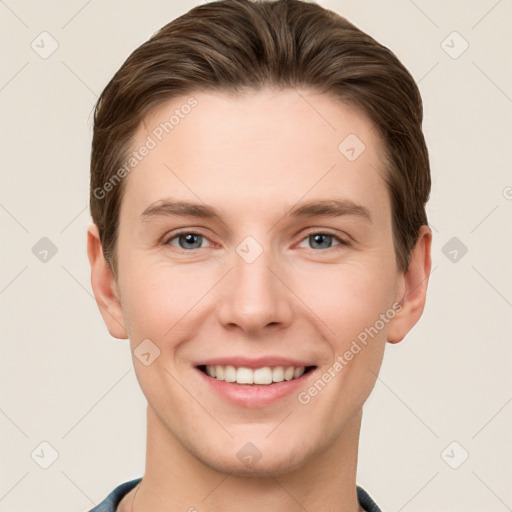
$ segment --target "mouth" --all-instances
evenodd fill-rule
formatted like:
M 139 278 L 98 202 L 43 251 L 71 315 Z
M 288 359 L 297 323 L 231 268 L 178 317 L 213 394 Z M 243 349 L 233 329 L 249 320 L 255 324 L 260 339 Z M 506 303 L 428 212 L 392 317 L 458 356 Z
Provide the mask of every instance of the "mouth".
M 315 369 L 317 366 L 265 366 L 257 368 L 251 368 L 242 366 L 226 365 L 200 365 L 196 367 L 206 375 L 211 378 L 220 381 L 247 386 L 269 386 L 285 382 L 298 380 Z
M 212 400 L 219 398 L 222 402 L 245 408 L 261 408 L 274 405 L 280 409 L 283 400 L 290 400 L 313 381 L 318 371 L 318 366 L 309 364 L 309 360 L 270 355 L 251 358 L 233 355 L 227 358 L 222 357 L 199 361 L 194 364 L 195 374 L 199 377 L 199 381 L 212 393 Z

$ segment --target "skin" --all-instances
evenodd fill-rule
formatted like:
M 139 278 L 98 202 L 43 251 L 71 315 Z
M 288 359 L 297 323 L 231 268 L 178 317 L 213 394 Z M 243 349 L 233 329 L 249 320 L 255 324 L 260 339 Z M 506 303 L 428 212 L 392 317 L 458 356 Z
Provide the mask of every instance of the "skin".
M 202 512 L 327 510 L 353 512 L 360 510 L 356 498 L 357 449 L 363 405 L 375 384 L 386 342 L 399 343 L 422 315 L 431 265 L 431 231 L 426 225 L 421 229 L 406 272 L 398 272 L 393 244 L 391 208 L 380 157 L 382 146 L 378 133 L 364 113 L 331 97 L 307 91 L 267 89 L 237 97 L 222 93 L 194 92 L 198 105 L 129 173 L 121 206 L 118 245 L 118 275 L 116 281 L 104 258 L 95 224 L 88 230 L 88 249 L 94 294 L 110 335 L 122 339 L 129 338 L 136 375 L 148 402 L 146 470 L 132 510 L 181 511 L 195 507 Z M 228 402 L 203 382 L 193 365 L 202 359 L 235 355 L 250 357 L 276 355 L 310 361 L 318 368 L 299 390 L 307 390 L 349 347 L 358 334 L 374 324 L 396 302 L 403 304 L 399 313 L 306 405 L 299 403 L 295 392 L 265 407 L 246 407 Z M 345 199 L 368 208 L 371 222 L 356 214 L 294 218 L 285 215 L 296 203 L 316 199 Z M 189 217 L 155 216 L 143 222 L 140 215 L 151 205 L 170 198 L 208 204 L 221 211 L 222 221 Z M 140 126 L 133 142 L 134 150 L 142 145 L 151 131 L 190 97 L 182 96 L 157 107 Z M 355 161 L 349 161 L 338 149 L 338 144 L 353 132 L 367 147 Z M 247 263 L 235 250 L 248 235 L 254 238 L 264 251 L 253 263 Z M 160 356 L 147 367 L 132 352 L 147 338 L 160 349 Z M 236 454 L 249 441 L 263 454 L 253 467 L 245 467 Z M 203 236 L 190 242 L 172 235 L 180 228 Z M 131 510 L 135 489 L 123 499 L 117 510 Z M 325 233 L 336 236 L 315 242 L 309 235 Z

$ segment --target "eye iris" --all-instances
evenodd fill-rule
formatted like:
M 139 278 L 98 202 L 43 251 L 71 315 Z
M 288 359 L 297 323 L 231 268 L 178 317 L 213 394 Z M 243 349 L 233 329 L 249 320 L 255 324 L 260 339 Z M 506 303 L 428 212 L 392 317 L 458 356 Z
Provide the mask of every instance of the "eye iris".
M 328 239 L 331 238 L 331 235 L 325 234 L 315 234 L 310 236 L 310 241 L 314 241 L 312 242 L 315 243 L 319 242 L 320 245 L 322 245 L 322 248 L 329 248 L 330 244 L 326 243 L 326 240 L 330 240 Z
M 191 245 L 185 245 L 188 244 L 194 244 L 194 238 L 196 241 L 196 244 L 194 248 L 200 247 L 201 245 L 201 235 L 199 235 L 192 233 L 188 233 L 179 236 L 180 246 L 181 248 L 185 249 L 189 249 Z M 185 238 L 185 242 L 183 244 L 182 242 Z M 200 243 L 197 243 L 198 239 Z

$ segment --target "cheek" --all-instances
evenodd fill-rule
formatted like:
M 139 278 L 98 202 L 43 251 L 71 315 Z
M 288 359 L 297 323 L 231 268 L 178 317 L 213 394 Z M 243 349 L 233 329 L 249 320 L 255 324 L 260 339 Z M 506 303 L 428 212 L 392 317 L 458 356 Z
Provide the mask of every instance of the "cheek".
M 346 343 L 354 338 L 366 328 L 373 326 L 380 316 L 391 307 L 394 294 L 395 285 L 393 271 L 383 265 L 375 264 L 364 265 L 359 263 L 345 265 L 320 267 L 313 274 L 315 278 L 311 279 L 311 272 L 295 280 L 297 295 L 325 326 L 330 338 L 335 340 L 336 348 L 341 350 Z
M 138 339 L 152 338 L 159 343 L 167 343 L 172 342 L 173 334 L 187 324 L 188 316 L 196 314 L 201 308 L 201 304 L 203 300 L 207 303 L 206 293 L 212 288 L 215 277 L 198 269 L 193 272 L 189 272 L 163 264 L 142 261 L 132 264 L 130 269 L 127 260 L 125 275 L 130 279 L 121 283 L 122 302 L 124 315 L 129 319 L 131 337 L 135 343 Z

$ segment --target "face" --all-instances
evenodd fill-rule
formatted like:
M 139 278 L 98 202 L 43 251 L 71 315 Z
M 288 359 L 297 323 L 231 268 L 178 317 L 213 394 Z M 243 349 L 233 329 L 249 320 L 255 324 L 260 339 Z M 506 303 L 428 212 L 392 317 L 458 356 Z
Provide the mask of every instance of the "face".
M 122 314 L 118 317 L 129 335 L 136 374 L 161 436 L 184 449 L 203 464 L 224 472 L 247 473 L 291 471 L 318 456 L 336 441 L 359 412 L 374 385 L 386 344 L 404 313 L 397 304 L 405 294 L 407 281 L 397 268 L 393 244 L 391 206 L 383 175 L 381 141 L 363 112 L 326 96 L 292 90 L 264 90 L 236 97 L 221 93 L 197 93 L 173 99 L 152 112 L 140 127 L 133 142 L 133 151 L 153 140 L 152 147 L 128 175 L 120 212 L 117 289 Z M 181 115 L 168 134 L 162 127 L 177 108 Z M 255 466 L 246 462 L 261 455 Z

